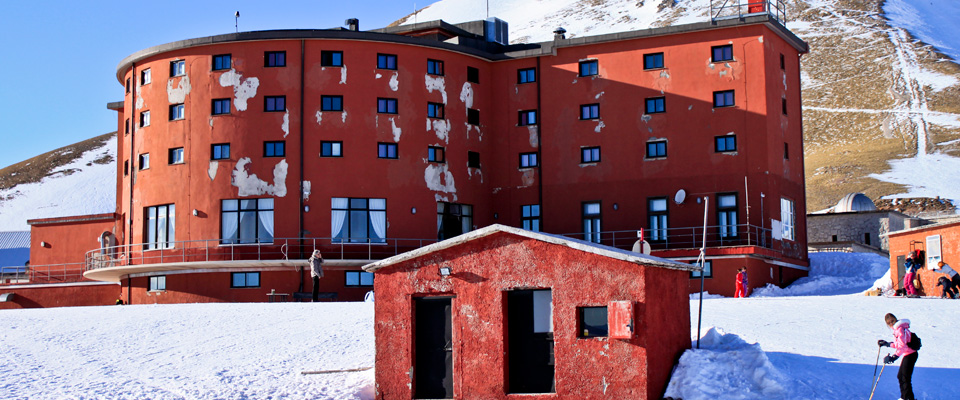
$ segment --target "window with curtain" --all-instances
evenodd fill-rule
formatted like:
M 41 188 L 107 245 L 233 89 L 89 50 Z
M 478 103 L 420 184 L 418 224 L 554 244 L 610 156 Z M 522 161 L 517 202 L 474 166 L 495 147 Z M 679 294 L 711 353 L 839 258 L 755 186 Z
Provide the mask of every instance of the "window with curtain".
M 600 202 L 588 202 L 582 204 L 582 215 L 584 239 L 591 242 L 600 243 L 601 239 L 600 233 L 601 225 L 600 221 L 601 215 L 601 206 Z
M 650 241 L 663 241 L 667 240 L 668 219 L 668 212 L 667 207 L 668 203 L 665 197 L 659 198 L 652 198 L 648 200 L 649 232 L 649 236 L 648 237 Z
M 333 243 L 386 243 L 386 199 L 370 198 L 331 198 L 331 235 Z
M 738 233 L 737 204 L 737 194 L 722 194 L 717 196 L 718 224 L 721 238 L 730 238 L 737 237 Z
M 274 199 L 270 198 L 260 199 L 234 199 L 222 200 L 221 217 L 221 244 L 237 244 L 272 243 L 274 238 Z
M 146 250 L 167 249 L 174 247 L 175 237 L 175 204 L 162 205 L 147 207 L 146 211 L 146 221 L 145 244 Z
M 786 240 L 795 240 L 795 224 L 794 201 L 785 198 L 781 198 L 781 216 L 782 238 Z M 866 237 L 867 244 L 869 244 L 869 236 Z

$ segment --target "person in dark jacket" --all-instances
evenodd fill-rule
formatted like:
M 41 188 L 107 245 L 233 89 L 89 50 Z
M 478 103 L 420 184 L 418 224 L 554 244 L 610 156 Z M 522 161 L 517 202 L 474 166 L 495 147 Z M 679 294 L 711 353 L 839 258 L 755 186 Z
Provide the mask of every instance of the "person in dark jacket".
M 309 260 L 311 275 L 313 283 L 312 294 L 312 302 L 319 302 L 319 282 L 321 277 L 323 277 L 323 272 L 322 267 L 323 259 L 319 250 L 314 250 Z
M 941 276 L 938 280 L 937 287 L 943 286 L 941 298 L 958 299 L 958 289 L 951 280 L 944 276 Z
M 903 355 L 898 374 L 901 394 L 901 400 L 915 400 L 914 394 L 912 388 L 912 375 L 918 356 L 918 351 L 911 348 L 908 345 L 912 337 L 910 330 L 910 321 L 906 319 L 898 320 L 893 314 L 889 313 L 885 315 L 885 321 L 889 327 L 893 330 L 894 342 L 888 342 L 882 339 L 877 342 L 880 347 L 890 347 L 897 351 L 892 355 L 885 356 L 883 360 L 885 364 L 891 364 Z

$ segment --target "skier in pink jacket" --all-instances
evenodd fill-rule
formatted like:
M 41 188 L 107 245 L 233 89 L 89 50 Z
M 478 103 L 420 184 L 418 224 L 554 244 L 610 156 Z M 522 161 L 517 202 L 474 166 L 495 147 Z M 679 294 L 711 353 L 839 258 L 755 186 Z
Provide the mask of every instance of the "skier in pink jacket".
M 918 352 L 907 345 L 912 340 L 912 334 L 910 331 L 910 321 L 906 319 L 898 320 L 893 314 L 889 313 L 885 315 L 885 320 L 888 326 L 893 330 L 894 342 L 888 342 L 884 340 L 879 340 L 878 345 L 882 347 L 887 346 L 896 350 L 895 354 L 884 356 L 884 364 L 890 364 L 897 360 L 899 357 L 904 356 L 899 369 L 898 376 L 902 400 L 915 400 L 914 394 L 912 388 L 912 375 L 918 356 Z

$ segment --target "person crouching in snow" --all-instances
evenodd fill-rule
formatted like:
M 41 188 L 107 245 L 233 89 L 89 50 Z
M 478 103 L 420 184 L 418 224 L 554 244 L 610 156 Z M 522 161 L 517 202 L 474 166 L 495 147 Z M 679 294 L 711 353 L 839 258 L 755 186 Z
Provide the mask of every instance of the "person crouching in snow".
M 319 302 L 319 281 L 323 274 L 322 266 L 323 260 L 322 256 L 319 250 L 314 250 L 311 257 L 308 259 L 310 265 L 313 284 L 312 293 L 312 302 Z
M 912 258 L 907 258 L 904 263 L 905 273 L 903 280 L 903 285 L 907 296 L 916 296 L 916 289 L 913 283 L 915 276 L 915 265 Z
M 937 263 L 937 268 L 931 270 L 934 272 L 946 274 L 946 276 L 951 282 L 954 289 L 954 297 L 960 297 L 960 291 L 957 290 L 960 289 L 960 275 L 954 270 L 949 265 L 942 261 Z
M 901 356 L 903 357 L 898 374 L 901 396 L 901 400 L 915 400 L 912 388 L 912 375 L 918 356 L 918 351 L 912 349 L 908 345 L 912 337 L 910 330 L 910 321 L 906 319 L 898 320 L 893 314 L 889 313 L 885 315 L 885 321 L 889 327 L 893 330 L 894 342 L 888 342 L 882 339 L 877 342 L 880 347 L 890 347 L 896 350 L 895 354 L 885 356 L 883 360 L 885 364 L 890 364 L 897 360 Z
M 735 298 L 740 298 L 744 297 L 744 291 L 745 275 L 744 268 L 739 268 L 736 276 L 735 285 Z
M 938 280 L 937 286 L 943 286 L 941 298 L 948 299 L 957 299 L 957 287 L 947 277 L 941 276 Z

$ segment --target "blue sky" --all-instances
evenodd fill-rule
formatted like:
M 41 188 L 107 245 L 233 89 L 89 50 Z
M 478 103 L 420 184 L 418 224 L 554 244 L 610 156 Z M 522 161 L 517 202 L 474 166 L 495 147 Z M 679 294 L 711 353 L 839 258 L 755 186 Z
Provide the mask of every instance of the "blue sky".
M 234 32 L 234 12 L 240 11 L 239 27 L 241 31 L 308 28 L 319 29 L 341 26 L 346 18 L 359 18 L 362 30 L 380 28 L 412 12 L 415 6 L 423 9 L 432 1 L 384 0 L 320 1 L 246 1 L 216 2 L 169 0 L 153 2 L 107 1 L 6 1 L 0 13 L 0 49 L 3 59 L 0 63 L 0 147 L 0 168 L 10 165 L 63 146 L 116 130 L 116 112 L 106 109 L 107 102 L 123 100 L 123 88 L 115 76 L 117 64 L 126 56 L 147 47 L 184 39 Z

